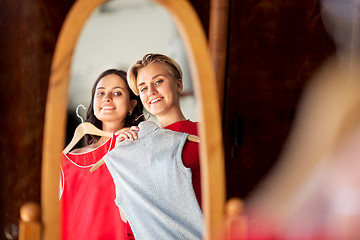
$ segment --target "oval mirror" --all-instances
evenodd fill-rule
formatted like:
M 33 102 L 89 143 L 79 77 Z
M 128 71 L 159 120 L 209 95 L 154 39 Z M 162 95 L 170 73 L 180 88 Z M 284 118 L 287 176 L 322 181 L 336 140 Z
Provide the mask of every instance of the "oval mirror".
M 202 187 L 203 197 L 202 203 L 206 227 L 204 238 L 208 240 L 223 223 L 225 192 L 223 153 L 220 114 L 214 74 L 211 64 L 206 38 L 200 22 L 195 12 L 189 2 L 185 0 L 158 0 L 152 1 L 158 4 L 171 16 L 184 43 L 188 64 L 194 88 L 194 93 L 197 105 L 197 120 L 201 122 L 199 131 L 201 140 L 200 146 Z M 108 3 L 104 0 L 78 0 L 71 9 L 64 23 L 58 39 L 54 55 L 49 83 L 45 120 L 43 152 L 42 181 L 42 219 L 44 227 L 44 239 L 59 239 L 59 208 L 58 204 L 59 166 L 66 135 L 66 122 L 68 105 L 69 85 L 76 85 L 75 81 L 85 72 L 89 70 L 90 65 L 83 65 L 77 70 L 71 68 L 77 64 L 76 47 L 81 38 L 82 31 L 86 32 L 87 19 L 93 14 L 99 14 L 102 10 L 111 11 L 113 5 L 121 4 L 112 1 Z M 132 62 L 144 54 L 139 52 Z M 94 82 L 94 77 L 86 76 L 89 81 Z M 118 63 L 119 67 L 128 67 L 123 63 Z M 94 70 L 94 74 L 99 75 L 99 70 Z M 78 101 L 73 104 L 69 102 L 69 106 L 77 105 Z M 105 66 L 99 66 L 100 73 Z M 91 92 L 84 89 L 83 93 Z M 183 67 L 185 66 L 177 59 Z M 175 31 L 171 33 L 177 35 Z M 89 99 L 89 94 L 85 99 Z

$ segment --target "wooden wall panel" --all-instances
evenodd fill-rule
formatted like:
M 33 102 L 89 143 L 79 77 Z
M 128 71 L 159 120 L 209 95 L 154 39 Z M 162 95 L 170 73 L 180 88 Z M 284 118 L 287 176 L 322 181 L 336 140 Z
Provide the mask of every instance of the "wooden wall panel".
M 189 0 L 189 1 L 197 13 L 200 19 L 202 25 L 204 29 L 206 35 L 208 35 L 209 31 L 209 27 L 210 11 L 210 0 Z
M 244 197 L 252 190 L 269 170 L 277 160 L 291 128 L 296 112 L 297 103 L 305 85 L 313 73 L 326 58 L 334 53 L 334 47 L 333 42 L 325 31 L 321 20 L 319 4 L 317 0 L 294 0 L 290 1 L 272 0 L 232 0 L 230 6 L 230 21 L 226 95 L 225 101 L 224 132 L 224 138 L 226 155 L 227 185 L 228 197 L 237 196 Z
M 0 43 L 1 52 L 0 59 L 0 81 L 2 113 L 0 119 L 1 133 L 0 140 L 0 186 L 1 191 L 0 204 L 0 239 L 6 239 L 3 229 L 18 225 L 20 206 L 27 201 L 40 201 L 40 182 L 42 146 L 44 117 L 48 83 L 53 52 L 60 28 L 73 0 L 59 1 L 53 1 L 39 0 L 35 1 L 27 0 L 0 1 L 0 30 L 1 34 Z

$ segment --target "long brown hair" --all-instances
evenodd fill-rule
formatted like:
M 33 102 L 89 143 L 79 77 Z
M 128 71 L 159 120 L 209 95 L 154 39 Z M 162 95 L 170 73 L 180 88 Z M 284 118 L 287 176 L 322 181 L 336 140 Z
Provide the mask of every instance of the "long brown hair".
M 91 102 L 90 102 L 87 113 L 85 121 L 91 123 L 98 128 L 102 130 L 102 121 L 96 118 L 93 107 L 93 103 L 97 85 L 102 78 L 106 76 L 111 74 L 115 74 L 122 78 L 125 82 L 130 94 L 130 100 L 136 100 L 137 103 L 131 114 L 126 116 L 125 123 L 125 127 L 136 126 L 141 122 L 145 120 L 143 113 L 143 106 L 141 102 L 139 97 L 134 94 L 130 88 L 127 82 L 127 74 L 125 71 L 114 69 L 108 69 L 99 75 L 99 76 L 94 83 L 92 90 Z M 100 138 L 99 136 L 87 135 L 86 138 L 86 143 L 89 144 L 97 142 Z

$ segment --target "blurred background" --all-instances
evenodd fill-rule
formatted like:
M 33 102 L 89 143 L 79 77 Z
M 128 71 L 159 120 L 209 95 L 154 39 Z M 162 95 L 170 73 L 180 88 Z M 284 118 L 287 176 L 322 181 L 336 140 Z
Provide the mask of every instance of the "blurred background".
M 341 21 L 327 21 L 322 14 L 324 6 L 321 0 L 294 0 L 290 1 L 272 0 L 227 0 L 226 30 L 226 52 L 224 81 L 219 83 L 219 91 L 221 95 L 223 141 L 225 153 L 227 199 L 235 196 L 246 198 L 261 182 L 277 162 L 290 134 L 297 112 L 300 99 L 309 81 L 329 57 L 338 56 L 338 41 L 330 30 Z M 0 239 L 16 239 L 20 205 L 27 201 L 40 202 L 40 190 L 44 117 L 51 64 L 57 39 L 64 20 L 75 0 L 51 1 L 37 0 L 0 1 L 0 84 L 3 112 L 0 118 L 1 131 L 0 144 L 0 193 Z M 68 128 L 78 125 L 79 120 L 74 114 L 74 108 L 80 104 L 87 106 L 90 98 L 90 89 L 97 76 L 106 68 L 115 67 L 124 69 L 148 52 L 159 52 L 167 54 L 177 60 L 187 74 L 189 70 L 187 59 L 177 30 L 168 14 L 160 7 L 150 1 L 141 0 L 131 1 L 116 0 L 106 3 L 94 12 L 83 30 L 74 54 L 69 92 L 68 107 Z M 210 12 L 212 3 L 219 0 L 189 0 L 199 17 L 208 38 L 210 38 Z M 185 115 L 192 120 L 197 121 L 196 106 L 193 96 L 190 76 L 187 75 L 183 100 L 184 107 L 190 105 Z M 132 34 L 131 23 L 142 29 L 141 35 Z

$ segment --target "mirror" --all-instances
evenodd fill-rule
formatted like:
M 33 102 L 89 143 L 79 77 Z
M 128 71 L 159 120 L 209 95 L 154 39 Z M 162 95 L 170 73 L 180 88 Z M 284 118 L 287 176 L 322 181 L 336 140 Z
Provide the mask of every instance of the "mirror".
M 76 114 L 76 108 L 81 104 L 88 108 L 91 97 L 91 89 L 94 82 L 100 73 L 109 68 L 118 68 L 126 71 L 136 60 L 140 59 L 147 53 L 162 53 L 172 58 L 179 63 L 183 72 L 183 79 L 184 87 L 181 98 L 181 107 L 184 113 L 185 117 L 193 121 L 198 121 L 196 103 L 193 91 L 191 76 L 188 62 L 184 45 L 176 26 L 168 12 L 159 4 L 149 0 L 114 0 L 103 3 L 94 10 L 87 20 L 82 30 L 76 45 L 71 66 L 71 72 L 69 90 L 68 112 L 66 144 L 71 140 L 74 130 L 81 120 Z M 79 115 L 85 118 L 86 110 L 79 108 Z M 153 117 L 147 113 L 152 121 L 158 121 Z
M 164 8 L 169 13 L 176 25 L 184 44 L 188 58 L 195 96 L 198 108 L 198 119 L 201 123 L 199 129 L 201 141 L 200 146 L 202 189 L 202 201 L 206 229 L 203 239 L 209 239 L 216 234 L 217 229 L 223 224 L 223 219 L 225 199 L 225 191 L 223 151 L 221 128 L 221 120 L 214 73 L 209 54 L 206 38 L 199 19 L 191 5 L 187 0 L 153 0 Z M 99 5 L 105 2 L 105 0 L 78 0 L 74 4 L 63 24 L 55 50 L 51 70 L 51 74 L 49 82 L 44 131 L 41 200 L 42 218 L 44 230 L 42 238 L 52 240 L 59 239 L 59 206 L 58 202 L 59 172 L 59 165 L 64 144 L 67 112 L 67 101 L 70 77 L 70 71 L 73 59 L 74 50 L 81 32 L 88 18 Z

